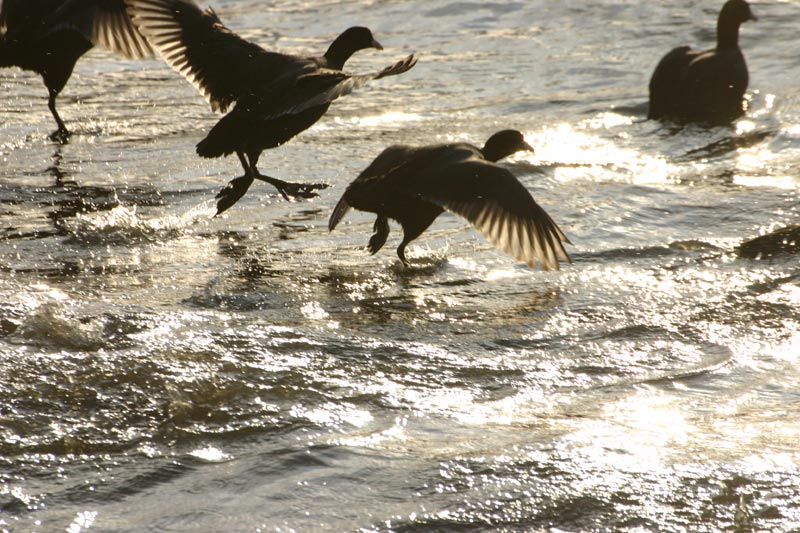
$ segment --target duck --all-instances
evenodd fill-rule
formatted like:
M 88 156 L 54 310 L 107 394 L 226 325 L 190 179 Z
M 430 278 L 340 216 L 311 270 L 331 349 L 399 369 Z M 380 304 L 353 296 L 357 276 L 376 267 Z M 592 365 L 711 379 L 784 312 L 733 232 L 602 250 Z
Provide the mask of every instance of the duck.
M 494 245 L 532 268 L 538 263 L 545 270 L 559 270 L 559 258 L 569 264 L 571 260 L 564 247 L 564 243 L 572 244 L 558 226 L 510 171 L 496 164 L 500 159 L 521 151 L 533 151 L 520 131 L 509 129 L 492 134 L 482 148 L 463 142 L 416 147 L 404 145 L 391 146 L 382 151 L 347 187 L 333 210 L 328 223 L 329 231 L 333 231 L 351 208 L 377 214 L 367 248 L 371 254 L 377 253 L 385 244 L 390 232 L 389 219 L 397 221 L 402 226 L 403 236 L 396 253 L 404 266 L 410 266 L 404 251 L 407 245 L 422 234 L 443 211 L 449 211 L 465 219 Z
M 649 119 L 668 119 L 680 122 L 703 122 L 715 125 L 728 124 L 745 114 L 744 95 L 749 83 L 749 76 L 745 59 L 739 46 L 739 28 L 744 22 L 757 20 L 746 0 L 728 0 L 723 6 L 719 14 L 717 24 L 717 43 L 715 48 L 704 51 L 695 51 L 689 46 L 680 46 L 667 53 L 659 62 L 649 82 Z
M 407 72 L 417 61 L 413 54 L 375 73 L 356 75 L 342 72 L 345 63 L 357 51 L 370 48 L 384 49 L 368 28 L 357 26 L 349 28 L 336 38 L 322 56 L 304 57 L 270 51 L 237 35 L 225 26 L 212 8 L 202 10 L 191 0 L 126 0 L 132 20 L 169 65 L 193 84 L 211 105 L 212 110 L 226 113 L 197 145 L 196 152 L 202 158 L 215 158 L 237 154 L 245 174 L 232 180 L 217 195 L 217 216 L 241 199 L 256 179 L 272 184 L 285 199 L 315 197 L 317 189 L 326 188 L 327 184 L 292 183 L 259 173 L 257 166 L 262 151 L 280 146 L 318 121 L 327 111 L 333 101 L 363 86 L 370 81 Z
M 76 63 L 81 57 L 96 45 L 123 55 L 131 59 L 141 59 L 153 55 L 153 51 L 146 39 L 137 30 L 127 15 L 126 6 L 123 0 L 2 0 L 0 8 L 0 67 L 15 67 L 36 72 L 41 75 L 48 92 L 48 107 L 56 122 L 58 128 L 50 136 L 51 140 L 65 143 L 70 136 L 70 132 L 56 109 L 56 100 L 70 78 Z

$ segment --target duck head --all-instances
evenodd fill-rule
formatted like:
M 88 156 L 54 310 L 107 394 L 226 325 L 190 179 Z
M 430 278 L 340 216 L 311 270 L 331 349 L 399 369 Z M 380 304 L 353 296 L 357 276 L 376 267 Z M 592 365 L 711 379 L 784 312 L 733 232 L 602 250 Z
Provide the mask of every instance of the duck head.
M 753 13 L 750 6 L 746 0 L 728 0 L 723 6 L 718 18 L 717 31 L 718 47 L 733 46 L 738 46 L 738 38 L 739 26 L 743 23 L 749 21 L 756 21 L 757 17 Z
M 495 162 L 503 158 L 520 151 L 533 151 L 533 148 L 526 142 L 521 132 L 509 129 L 500 131 L 492 135 L 486 142 L 481 151 L 487 161 Z
M 326 52 L 324 56 L 331 68 L 341 69 L 349 58 L 357 51 L 368 48 L 374 48 L 382 51 L 383 46 L 375 39 L 371 31 L 365 27 L 356 26 L 347 29 L 335 39 Z

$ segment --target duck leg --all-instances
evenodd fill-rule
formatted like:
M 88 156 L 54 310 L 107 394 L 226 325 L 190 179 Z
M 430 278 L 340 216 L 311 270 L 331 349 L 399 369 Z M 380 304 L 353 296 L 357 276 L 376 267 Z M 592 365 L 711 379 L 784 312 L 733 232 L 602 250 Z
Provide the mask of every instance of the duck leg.
M 245 174 L 230 181 L 216 196 L 218 200 L 217 205 L 217 212 L 215 216 L 219 215 L 235 204 L 238 200 L 242 198 L 252 184 L 254 180 L 252 176 L 252 171 L 243 153 L 237 150 L 237 155 L 245 170 Z
M 272 177 L 261 174 L 257 168 L 258 155 L 248 157 L 241 151 L 236 151 L 237 155 L 243 167 L 245 174 L 230 181 L 215 197 L 219 200 L 217 204 L 217 216 L 232 206 L 245 195 L 255 179 L 269 183 L 275 187 L 286 200 L 294 198 L 311 198 L 319 196 L 314 190 L 327 188 L 329 184 L 321 183 L 307 184 L 288 182 Z
M 409 264 L 405 256 L 405 247 L 412 241 L 421 235 L 443 211 L 442 207 L 432 204 L 423 203 L 417 206 L 417 208 L 414 212 L 409 214 L 403 219 L 399 220 L 404 232 L 403 239 L 397 249 L 397 254 L 404 265 L 408 268 Z
M 48 106 L 57 123 L 58 129 L 52 133 L 49 137 L 51 140 L 59 142 L 61 144 L 65 144 L 70 134 L 58 113 L 56 107 L 56 98 L 58 95 L 58 91 L 48 88 L 49 95 L 48 102 Z

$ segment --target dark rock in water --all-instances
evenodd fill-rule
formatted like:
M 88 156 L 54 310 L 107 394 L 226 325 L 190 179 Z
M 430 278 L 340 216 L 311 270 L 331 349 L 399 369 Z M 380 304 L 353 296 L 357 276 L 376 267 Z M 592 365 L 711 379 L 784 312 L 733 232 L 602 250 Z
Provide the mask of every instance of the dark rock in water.
M 746 240 L 736 249 L 739 256 L 753 259 L 770 257 L 774 255 L 785 253 L 796 253 L 800 252 L 800 224 L 795 224 L 752 239 Z
M 693 50 L 688 46 L 677 47 L 664 56 L 657 66 L 650 80 L 649 89 L 650 96 L 648 119 L 670 119 L 685 122 L 708 122 L 714 124 L 729 123 L 744 114 L 743 97 L 748 85 L 748 69 L 738 43 L 739 27 L 744 22 L 756 19 L 745 0 L 728 0 L 720 11 L 717 28 L 717 47 L 701 52 Z

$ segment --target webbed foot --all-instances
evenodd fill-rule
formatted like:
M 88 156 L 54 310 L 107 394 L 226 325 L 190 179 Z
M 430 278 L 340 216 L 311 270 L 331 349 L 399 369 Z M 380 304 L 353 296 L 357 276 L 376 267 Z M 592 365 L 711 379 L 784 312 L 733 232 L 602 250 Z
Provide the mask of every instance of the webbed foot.
M 387 219 L 381 216 L 377 217 L 373 227 L 374 233 L 371 237 L 367 246 L 368 251 L 372 254 L 374 254 L 382 248 L 388 237 L 390 230 Z
M 302 183 L 288 182 L 275 178 L 258 174 L 256 177 L 273 185 L 283 197 L 288 201 L 299 198 L 308 199 L 320 196 L 315 191 L 327 188 L 329 185 L 325 183 Z
M 49 139 L 62 145 L 67 143 L 71 134 L 66 128 L 61 127 L 49 135 Z
M 217 203 L 217 212 L 215 216 L 219 215 L 234 205 L 237 201 L 243 197 L 253 182 L 253 178 L 249 176 L 245 175 L 236 178 L 230 181 L 224 188 L 220 190 L 216 197 L 219 201 Z

